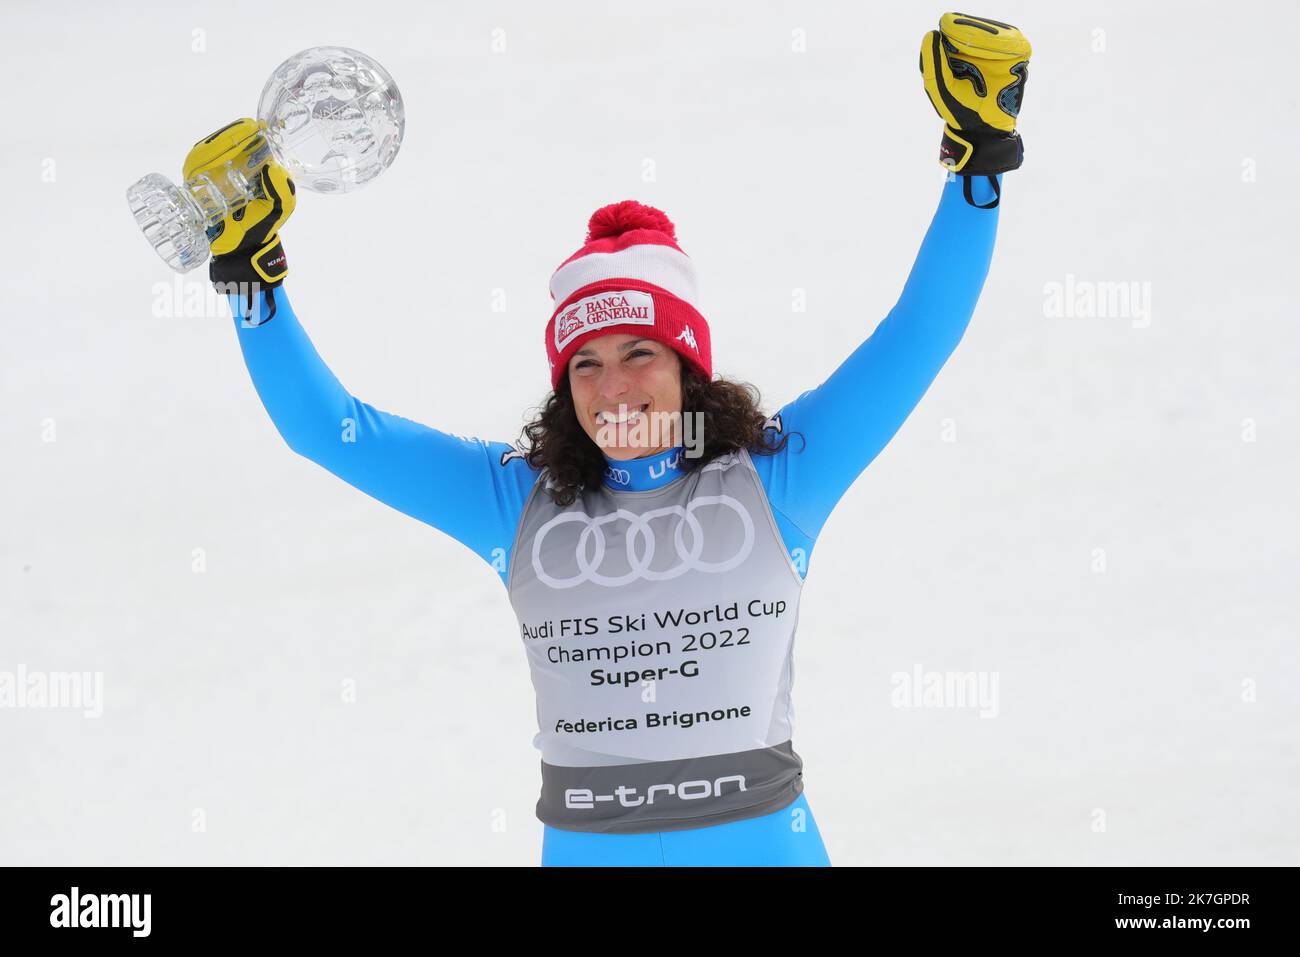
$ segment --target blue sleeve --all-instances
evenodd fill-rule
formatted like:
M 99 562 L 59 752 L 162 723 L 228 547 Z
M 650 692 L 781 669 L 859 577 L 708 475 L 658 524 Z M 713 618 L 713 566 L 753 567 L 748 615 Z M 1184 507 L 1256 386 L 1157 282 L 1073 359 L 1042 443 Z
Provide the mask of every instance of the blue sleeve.
M 251 308 L 237 294 L 229 297 L 243 355 L 255 388 L 274 425 L 291 450 L 316 463 L 368 495 L 455 538 L 488 562 L 505 582 L 515 533 L 524 505 L 538 475 L 510 444 L 452 435 L 378 409 L 350 395 L 321 359 L 297 318 L 282 285 L 269 293 L 270 301 L 258 297 Z
M 890 440 L 916 406 L 964 334 L 978 300 L 991 260 L 1000 208 L 978 209 L 963 196 L 963 177 L 950 175 L 943 188 L 940 202 L 899 300 L 873 333 L 846 358 L 824 382 L 785 405 L 769 421 L 769 427 L 791 435 L 785 448 L 774 456 L 756 455 L 752 457 L 791 555 L 802 572 L 813 543 L 840 498 Z M 996 195 L 985 177 L 971 178 L 972 198 L 979 204 L 989 203 Z

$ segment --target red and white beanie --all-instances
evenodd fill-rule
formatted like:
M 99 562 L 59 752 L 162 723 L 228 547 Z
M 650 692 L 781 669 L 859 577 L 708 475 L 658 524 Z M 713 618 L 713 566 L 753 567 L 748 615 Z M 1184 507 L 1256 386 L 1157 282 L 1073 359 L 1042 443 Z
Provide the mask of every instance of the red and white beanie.
M 630 199 L 598 209 L 590 219 L 585 245 L 561 264 L 551 278 L 550 291 L 556 306 L 545 331 L 553 390 L 566 374 L 569 359 L 587 340 L 610 333 L 631 333 L 658 341 L 675 350 L 711 381 L 712 373 L 709 325 L 698 310 L 698 287 L 694 265 L 676 243 L 674 225 L 663 212 Z

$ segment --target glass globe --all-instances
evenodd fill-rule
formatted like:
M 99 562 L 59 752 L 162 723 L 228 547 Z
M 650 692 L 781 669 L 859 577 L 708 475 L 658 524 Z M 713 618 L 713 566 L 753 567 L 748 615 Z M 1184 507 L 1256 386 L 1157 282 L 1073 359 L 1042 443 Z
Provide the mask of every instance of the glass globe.
M 378 62 L 361 52 L 345 47 L 326 46 L 307 49 L 285 60 L 272 74 L 261 94 L 257 113 L 277 160 L 284 166 L 297 185 L 316 192 L 337 193 L 354 190 L 375 178 L 392 164 L 402 141 L 405 117 L 402 97 L 392 77 Z

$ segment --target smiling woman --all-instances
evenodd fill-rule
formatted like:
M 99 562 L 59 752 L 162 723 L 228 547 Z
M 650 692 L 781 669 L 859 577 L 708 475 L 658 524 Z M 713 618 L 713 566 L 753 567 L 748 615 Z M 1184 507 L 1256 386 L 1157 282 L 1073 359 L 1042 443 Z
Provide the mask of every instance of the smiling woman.
M 802 760 L 793 749 L 793 648 L 802 586 L 816 537 L 838 501 L 903 422 L 962 337 L 987 272 L 997 221 L 998 178 L 971 184 L 956 176 L 949 181 L 899 302 L 881 324 L 826 380 L 765 418 L 753 387 L 712 378 L 707 322 L 653 278 L 689 293 L 690 262 L 676 247 L 666 215 L 633 202 L 614 204 L 623 226 L 653 221 L 601 239 L 624 248 L 588 252 L 599 258 L 558 301 L 547 331 L 554 387 L 537 419 L 523 430 L 531 448 L 454 436 L 371 407 L 347 393 L 317 355 L 280 286 L 252 322 L 246 302 L 232 297 L 245 359 L 263 402 L 290 446 L 373 496 L 451 535 L 489 562 L 501 577 L 518 620 L 537 698 L 544 863 L 826 864 L 828 860 L 803 790 Z M 698 412 L 706 424 L 698 456 L 667 440 L 603 443 L 608 416 Z M 640 654 L 633 674 L 606 672 L 573 651 L 604 646 L 636 621 Z M 674 273 L 644 272 L 655 256 L 636 247 L 673 242 Z M 668 723 L 645 719 L 646 714 L 715 714 L 729 719 Z M 355 436 L 340 442 L 340 421 L 355 422 Z M 728 609 L 725 620 L 708 621 L 713 609 Z
M 877 329 L 825 381 L 766 418 L 752 387 L 712 378 L 705 319 L 651 279 L 682 284 L 690 266 L 678 249 L 673 274 L 638 271 L 655 257 L 635 248 L 671 237 L 664 230 L 630 229 L 614 237 L 625 249 L 597 253 L 599 273 L 560 296 L 547 333 L 555 385 L 537 419 L 523 430 L 531 448 L 455 436 L 374 408 L 350 395 L 318 357 L 280 285 L 268 290 L 262 309 L 232 296 L 244 357 L 263 403 L 290 447 L 368 493 L 458 539 L 498 571 L 519 621 L 536 694 L 543 776 L 537 815 L 544 822 L 543 863 L 828 864 L 803 788 L 802 761 L 793 748 L 793 647 L 803 581 L 816 537 L 836 503 L 904 421 L 959 341 L 977 301 L 992 252 L 1000 182 L 949 181 L 899 302 Z M 706 425 L 698 456 L 664 439 L 601 446 L 608 415 L 625 420 L 630 411 L 700 413 Z M 655 652 L 638 660 L 634 677 L 613 681 L 576 655 L 553 655 L 554 646 L 604 645 L 615 631 L 602 623 L 645 619 L 644 640 Z M 733 714 L 729 720 L 600 728 L 600 720 L 648 713 Z M 703 629 L 666 613 L 735 606 L 738 617 Z M 355 422 L 355 434 L 342 441 L 337 423 Z M 566 637 L 564 622 L 594 622 Z M 638 222 L 624 202 L 623 221 Z
M 678 446 L 682 449 L 673 466 L 684 472 L 724 453 L 745 448 L 758 455 L 774 454 L 784 448 L 791 435 L 766 430 L 767 416 L 759 409 L 760 395 L 754 386 L 720 379 L 709 380 L 660 342 L 629 334 L 596 337 L 570 361 L 570 374 L 560 380 L 533 421 L 524 427 L 521 438 L 530 466 L 549 473 L 557 503 L 571 504 L 581 489 L 599 488 L 612 467 L 631 459 L 648 459 Z M 626 425 L 618 427 L 618 418 L 629 419 Z
M 882 322 L 824 381 L 766 417 L 754 387 L 714 377 L 708 323 L 699 310 L 694 265 L 677 244 L 675 226 L 663 212 L 631 200 L 604 206 L 590 218 L 585 242 L 551 276 L 552 309 L 545 336 L 553 389 L 518 446 L 449 434 L 376 409 L 349 394 L 317 355 L 277 279 L 257 305 L 232 296 L 242 350 L 259 395 L 290 447 L 379 499 L 461 541 L 499 574 L 515 612 L 536 695 L 542 784 L 538 806 L 545 864 L 828 864 L 829 860 L 804 793 L 802 758 L 793 749 L 793 651 L 802 587 L 817 536 L 837 503 L 904 422 L 962 338 L 988 272 L 998 220 L 1002 171 L 1020 165 L 1014 134 L 971 129 L 972 118 L 945 98 L 950 126 L 943 143 L 964 144 L 967 175 L 950 175 L 902 296 Z M 610 637 L 634 631 L 636 656 L 621 669 L 592 668 L 589 652 L 627 646 Z M 702 441 L 688 454 L 680 424 L 695 416 L 703 422 Z M 997 32 L 1005 27 L 981 20 L 973 29 Z M 346 439 L 339 436 L 339 422 L 355 423 Z M 637 429 L 663 420 L 669 429 Z

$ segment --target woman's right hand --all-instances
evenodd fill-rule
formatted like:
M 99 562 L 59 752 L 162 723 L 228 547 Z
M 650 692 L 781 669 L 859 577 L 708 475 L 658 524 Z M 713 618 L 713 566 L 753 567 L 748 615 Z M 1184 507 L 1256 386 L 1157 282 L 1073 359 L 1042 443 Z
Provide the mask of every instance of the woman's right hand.
M 283 167 L 269 160 L 259 169 L 264 197 L 252 200 L 209 230 L 212 253 L 209 276 L 214 283 L 256 283 L 272 289 L 281 283 L 287 274 L 287 265 L 279 231 L 296 207 L 296 187 Z M 250 151 L 266 148 L 264 137 L 256 120 L 245 117 L 221 128 L 194 145 L 184 162 L 183 175 L 185 182 L 200 173 L 217 171 L 233 160 L 240 167 L 238 158 Z

